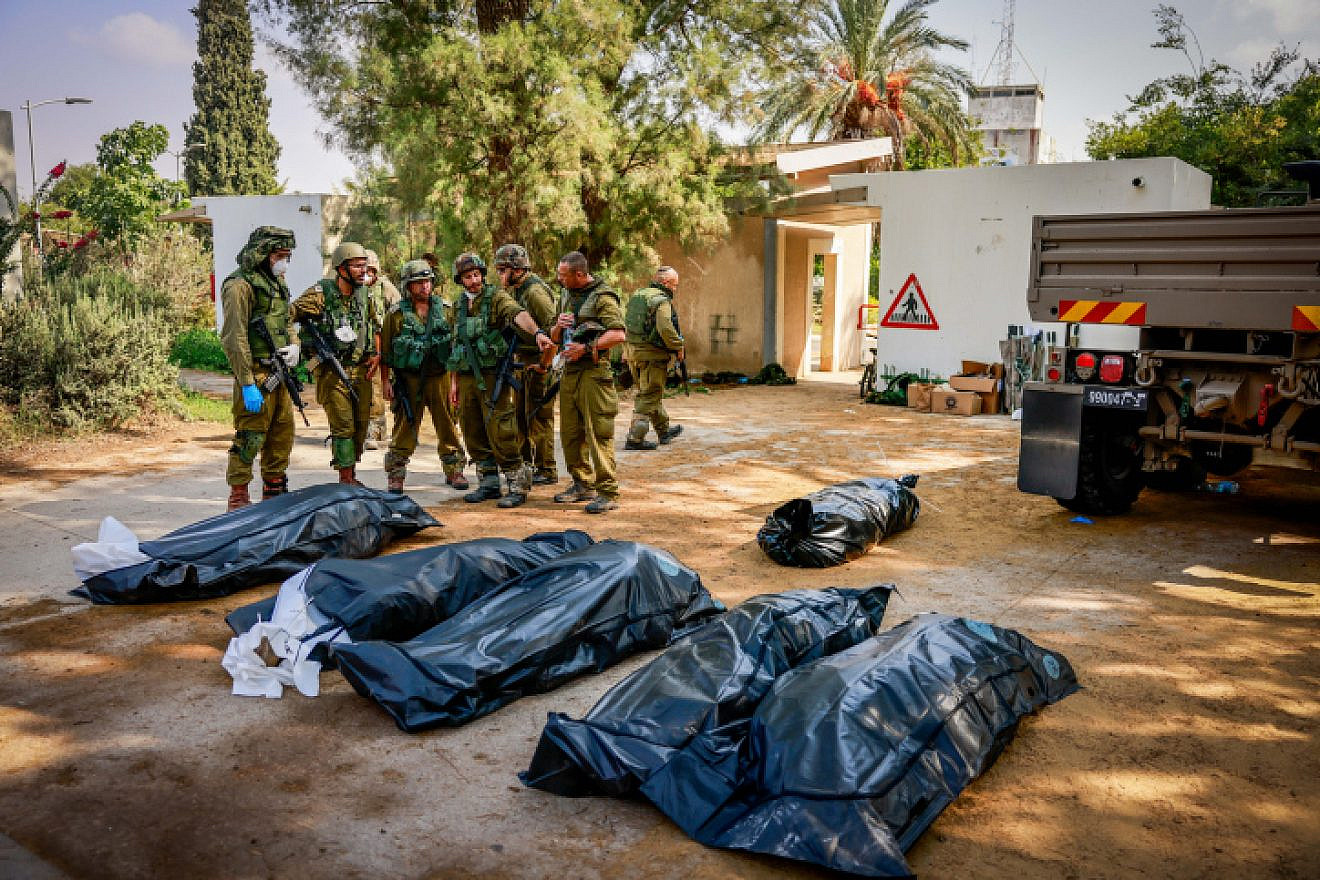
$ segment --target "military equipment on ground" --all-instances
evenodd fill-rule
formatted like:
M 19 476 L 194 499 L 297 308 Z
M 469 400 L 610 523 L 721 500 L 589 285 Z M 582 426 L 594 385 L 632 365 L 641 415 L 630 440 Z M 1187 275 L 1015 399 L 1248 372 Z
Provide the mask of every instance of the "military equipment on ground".
M 317 327 L 314 320 L 308 319 L 301 326 L 307 330 L 312 346 L 314 356 L 318 362 L 326 364 L 332 373 L 345 387 L 354 407 L 359 406 L 359 396 L 357 391 L 331 346 Z
M 1320 471 L 1320 200 L 1306 206 L 1119 215 L 1034 217 L 1028 307 L 1033 321 L 1075 324 L 1127 324 L 1140 328 L 1137 349 L 1116 351 L 1076 345 L 1072 326 L 1065 338 L 1071 343 L 1049 350 L 1046 381 L 1028 383 L 1024 391 L 1018 485 L 1021 491 L 1051 496 L 1068 509 L 1083 513 L 1126 513 L 1145 486 L 1169 488 L 1200 486 L 1206 473 L 1225 478 L 1253 464 Z M 1320 162 L 1312 162 L 1305 174 L 1320 179 Z
M 258 360 L 259 364 L 267 368 L 271 372 L 259 387 L 267 394 L 273 393 L 282 385 L 287 391 L 294 406 L 302 417 L 306 426 L 311 427 L 300 394 L 305 388 L 279 354 L 273 338 L 266 323 L 264 315 L 257 315 L 250 320 L 249 324 L 270 349 L 272 353 L 270 357 Z

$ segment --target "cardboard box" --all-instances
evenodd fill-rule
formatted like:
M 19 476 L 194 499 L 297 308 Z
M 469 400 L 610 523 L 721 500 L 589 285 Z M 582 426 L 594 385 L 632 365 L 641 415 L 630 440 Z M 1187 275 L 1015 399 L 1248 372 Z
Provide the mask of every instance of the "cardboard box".
M 980 414 L 982 401 L 979 394 L 969 391 L 948 391 L 934 390 L 931 395 L 931 412 L 968 416 Z
M 912 382 L 907 387 L 907 406 L 919 412 L 931 412 L 931 395 L 935 384 L 927 383 Z
M 970 375 L 985 374 L 990 372 L 991 366 L 985 363 L 967 360 L 961 361 L 961 373 Z
M 956 375 L 949 378 L 949 385 L 956 390 L 977 393 L 981 398 L 981 412 L 988 414 L 999 414 L 1002 391 L 1002 378 L 997 374 L 1002 372 L 1002 365 L 994 365 L 999 368 L 990 374 L 972 375 Z

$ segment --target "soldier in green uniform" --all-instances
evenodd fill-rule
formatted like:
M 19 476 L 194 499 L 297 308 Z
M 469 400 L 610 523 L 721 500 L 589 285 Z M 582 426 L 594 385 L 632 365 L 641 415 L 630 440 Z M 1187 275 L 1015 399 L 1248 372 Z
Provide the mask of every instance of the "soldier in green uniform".
M 521 457 L 533 467 L 532 485 L 549 485 L 558 481 L 554 450 L 554 402 L 538 407 L 547 387 L 547 373 L 539 364 L 539 350 L 535 338 L 519 331 L 517 354 L 521 387 L 513 392 L 521 444 Z M 532 272 L 526 248 L 518 244 L 505 244 L 495 252 L 494 263 L 501 282 L 522 308 L 526 310 L 541 329 L 549 332 L 556 322 L 559 311 L 557 297 L 543 280 Z
M 553 499 L 561 503 L 588 501 L 586 512 L 601 513 L 617 508 L 618 487 L 613 444 L 615 418 L 619 407 L 607 350 L 625 341 L 625 327 L 618 294 L 589 273 L 589 263 L 579 251 L 567 253 L 558 264 L 556 276 L 567 292 L 567 310 L 557 318 L 556 328 L 564 344 L 566 363 L 560 389 L 561 440 L 572 485 Z M 600 332 L 587 342 L 575 337 L 575 328 L 588 323 L 595 324 Z
M 385 460 L 388 490 L 402 493 L 408 463 L 416 447 L 424 408 L 429 411 L 438 439 L 437 450 L 449 485 L 457 489 L 468 489 L 468 484 L 462 473 L 465 458 L 447 402 L 449 383 L 446 366 L 450 354 L 452 326 L 449 304 L 433 292 L 435 274 L 425 260 L 411 260 L 403 266 L 399 279 L 408 295 L 386 315 L 380 336 L 379 347 L 381 359 L 380 382 L 383 399 L 394 403 L 394 429 Z M 393 379 L 407 398 L 407 406 L 397 399 Z
M 337 247 L 331 257 L 332 277 L 322 278 L 290 305 L 290 322 L 313 325 L 320 336 L 333 350 L 357 396 L 355 404 L 346 384 L 335 375 L 329 364 L 315 357 L 309 327 L 301 327 L 302 346 L 310 353 L 318 403 L 324 408 L 330 427 L 332 467 L 338 471 L 340 483 L 356 484 L 356 465 L 364 449 L 372 398 L 371 380 L 378 366 L 374 342 L 377 319 L 363 283 L 366 274 L 367 252 L 360 244 L 345 241 Z
M 384 276 L 379 258 L 375 251 L 367 249 L 367 271 L 364 283 L 377 317 L 382 321 L 389 310 L 400 302 L 401 296 L 398 290 L 388 278 Z M 373 397 L 370 422 L 366 442 L 366 449 L 377 449 L 377 443 L 386 437 L 385 399 L 377 395 Z M 375 332 L 380 333 L 379 324 Z
M 682 358 L 684 343 L 679 331 L 672 304 L 679 280 L 678 272 L 669 266 L 662 266 L 656 272 L 651 284 L 635 292 L 628 302 L 625 315 L 628 363 L 637 389 L 633 417 L 625 444 L 625 450 L 655 450 L 658 443 L 646 439 L 649 427 L 654 426 L 660 444 L 667 444 L 682 432 L 682 425 L 672 425 L 663 405 L 663 395 L 670 357 Z
M 232 406 L 235 434 L 228 456 L 227 479 L 230 490 L 227 509 L 232 510 L 251 504 L 248 485 L 253 476 L 253 464 L 259 454 L 263 483 L 263 500 L 288 492 L 286 472 L 294 439 L 293 405 L 283 384 L 264 395 L 260 387 L 270 374 L 270 358 L 281 357 L 292 367 L 299 361 L 298 345 L 290 340 L 287 324 L 290 293 L 283 279 L 295 241 L 293 231 L 267 225 L 254 230 L 237 258 L 238 268 L 225 279 L 220 293 L 223 311 L 222 344 L 235 379 Z M 261 317 L 276 348 L 272 350 L 264 335 L 251 324 Z
M 499 474 L 504 471 L 509 493 L 498 502 L 501 508 L 514 508 L 524 503 L 531 488 L 531 472 L 522 460 L 511 386 L 506 385 L 493 405 L 487 397 L 494 393 L 498 361 L 509 349 L 502 329 L 514 324 L 534 339 L 540 351 L 553 344 L 527 311 L 521 308 L 509 293 L 492 284 L 486 284 L 486 263 L 473 253 L 464 253 L 454 261 L 453 279 L 464 288 L 456 308 L 454 336 L 448 368 L 451 375 L 450 401 L 457 409 L 468 454 L 476 463 L 479 479 L 478 487 L 463 497 L 471 504 L 500 497 Z

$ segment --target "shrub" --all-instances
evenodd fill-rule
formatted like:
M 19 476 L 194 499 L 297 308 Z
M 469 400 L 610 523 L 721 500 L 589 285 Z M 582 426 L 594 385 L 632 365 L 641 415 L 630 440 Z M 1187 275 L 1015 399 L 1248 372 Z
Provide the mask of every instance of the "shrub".
M 178 371 L 168 360 L 169 330 L 159 300 L 121 276 L 100 274 L 76 279 L 63 278 L 30 289 L 24 300 L 0 307 L 0 399 L 15 410 L 18 422 L 52 426 L 57 432 L 120 428 L 145 412 L 163 408 L 178 412 Z
M 230 373 L 230 367 L 218 334 L 210 328 L 194 328 L 175 335 L 169 354 L 170 361 L 180 367 Z

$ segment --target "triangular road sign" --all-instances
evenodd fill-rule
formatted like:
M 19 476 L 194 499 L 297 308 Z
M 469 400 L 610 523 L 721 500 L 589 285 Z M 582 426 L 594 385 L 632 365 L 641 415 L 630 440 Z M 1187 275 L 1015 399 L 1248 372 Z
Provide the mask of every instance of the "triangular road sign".
M 930 308 L 915 274 L 909 276 L 880 323 L 881 327 L 931 330 L 939 330 L 939 325 Z

